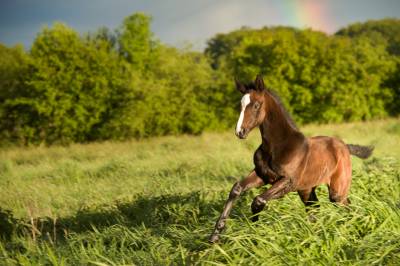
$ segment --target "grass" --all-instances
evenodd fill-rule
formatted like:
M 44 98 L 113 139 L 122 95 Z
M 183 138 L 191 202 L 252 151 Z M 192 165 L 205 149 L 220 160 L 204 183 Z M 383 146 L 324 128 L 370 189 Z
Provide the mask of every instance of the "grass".
M 199 264 L 222 265 L 400 265 L 400 119 L 320 126 L 312 125 L 302 128 L 307 135 L 335 135 L 350 143 L 376 145 L 373 158 L 364 161 L 353 158 L 353 181 L 350 197 L 352 204 L 348 210 L 329 204 L 326 187 L 320 187 L 317 192 L 321 205 L 316 222 L 310 223 L 297 193 L 292 193 L 279 200 L 272 201 L 256 223 L 249 222 L 251 201 L 261 190 L 249 191 L 236 203 L 221 241 L 213 246 L 206 242 L 233 183 L 247 174 L 252 168 L 252 155 L 259 143 L 258 132 L 254 131 L 246 142 L 237 140 L 232 132 L 222 133 L 207 133 L 198 137 L 188 136 L 155 138 L 138 142 L 77 144 L 66 147 L 7 148 L 0 151 L 0 255 L 0 265 L 142 265 Z

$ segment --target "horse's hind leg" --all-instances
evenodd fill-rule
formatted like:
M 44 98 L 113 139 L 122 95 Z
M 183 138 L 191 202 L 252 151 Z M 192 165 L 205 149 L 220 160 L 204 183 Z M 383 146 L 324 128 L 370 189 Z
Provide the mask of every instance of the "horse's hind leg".
M 216 223 L 215 228 L 208 241 L 212 243 L 218 241 L 219 237 L 219 233 L 223 230 L 225 226 L 225 222 L 232 208 L 234 201 L 244 192 L 249 189 L 257 187 L 264 185 L 264 181 L 259 177 L 257 175 L 253 170 L 247 177 L 240 181 L 235 183 L 231 190 L 228 198 L 224 206 L 224 208 L 219 218 Z
M 343 171 L 339 173 L 332 176 L 330 184 L 328 187 L 329 189 L 329 198 L 331 202 L 346 205 L 350 204 L 350 202 L 348 198 L 348 195 L 351 183 L 351 173 L 346 173 Z
M 313 208 L 317 208 L 319 207 L 318 200 L 317 196 L 315 192 L 316 187 L 313 187 L 313 188 L 305 190 L 298 190 L 298 193 L 303 203 L 305 204 L 307 214 Z M 309 214 L 309 217 L 310 221 L 314 222 L 316 220 L 314 216 L 311 214 Z
M 342 193 L 337 191 L 341 191 L 335 189 L 330 186 L 329 187 L 329 198 L 332 203 L 336 203 L 344 205 L 346 205 L 350 204 L 350 200 L 348 198 L 348 193 Z

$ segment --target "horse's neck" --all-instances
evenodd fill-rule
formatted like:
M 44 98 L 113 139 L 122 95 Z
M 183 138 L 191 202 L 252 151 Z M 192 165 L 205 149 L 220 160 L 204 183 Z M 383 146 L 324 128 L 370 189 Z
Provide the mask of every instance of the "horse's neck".
M 295 128 L 291 124 L 281 108 L 274 99 L 270 99 L 269 103 L 269 107 L 265 118 L 263 122 L 260 126 L 260 131 L 262 139 L 262 145 L 264 150 L 269 153 L 273 153 L 280 152 L 276 150 L 284 147 L 286 142 L 302 134 Z

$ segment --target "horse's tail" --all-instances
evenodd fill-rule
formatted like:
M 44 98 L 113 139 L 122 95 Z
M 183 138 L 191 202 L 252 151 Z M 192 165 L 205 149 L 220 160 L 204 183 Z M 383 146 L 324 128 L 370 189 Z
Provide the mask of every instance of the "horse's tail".
M 374 146 L 365 146 L 350 144 L 346 144 L 348 148 L 351 155 L 354 155 L 360 158 L 365 159 L 371 156 L 372 153 L 374 149 Z

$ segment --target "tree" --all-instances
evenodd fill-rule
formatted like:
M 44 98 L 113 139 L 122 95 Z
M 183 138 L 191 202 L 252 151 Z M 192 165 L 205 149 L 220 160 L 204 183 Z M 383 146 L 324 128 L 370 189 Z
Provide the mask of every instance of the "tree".
M 142 13 L 136 13 L 125 18 L 122 25 L 119 30 L 119 35 L 118 40 L 120 53 L 135 69 L 144 73 L 146 71 L 150 68 L 153 61 L 157 56 L 157 52 L 158 42 L 154 40 L 153 34 L 150 29 L 151 17 L 148 16 Z
M 392 101 L 387 103 L 386 109 L 393 115 L 396 115 L 400 113 L 400 19 L 383 19 L 381 20 L 372 20 L 362 23 L 355 23 L 341 29 L 335 34 L 339 36 L 348 36 L 355 39 L 366 38 L 373 42 L 377 46 L 384 46 L 388 52 L 392 56 L 389 60 L 395 62 L 396 66 L 392 74 L 388 76 L 384 82 L 384 87 L 390 88 L 393 99 Z
M 100 120 L 101 115 L 105 112 L 107 100 L 111 90 L 120 83 L 119 77 L 118 54 L 109 52 L 107 43 L 101 40 L 84 42 L 76 32 L 64 25 L 58 23 L 52 28 L 45 28 L 38 35 L 32 47 L 31 54 L 32 60 L 29 65 L 30 73 L 25 82 L 23 88 L 15 92 L 13 98 L 8 98 L 5 104 L 7 110 L 19 119 L 15 120 L 13 127 L 19 129 L 19 134 L 25 138 L 25 142 L 43 142 L 50 143 L 57 142 L 84 141 L 88 139 L 93 128 Z
M 29 115 L 23 106 L 15 106 L 12 104 L 15 98 L 22 93 L 29 93 L 26 90 L 26 83 L 30 75 L 30 67 L 31 59 L 28 54 L 25 53 L 22 46 L 17 46 L 10 48 L 0 44 L 0 133 L 3 139 L 10 141 L 24 142 L 21 125 L 23 124 L 24 118 L 25 116 Z
M 281 97 L 284 104 L 298 122 L 306 123 L 311 122 L 335 122 L 368 119 L 387 115 L 385 105 L 391 101 L 391 93 L 385 84 L 385 80 L 393 73 L 394 65 L 384 46 L 375 43 L 367 38 L 355 40 L 347 37 L 329 36 L 323 33 L 310 30 L 301 31 L 285 27 L 275 27 L 258 30 L 251 30 L 247 29 L 217 36 L 215 41 L 210 41 L 206 52 L 210 54 L 212 60 L 217 60 L 216 68 L 250 81 L 259 73 L 264 73 L 266 84 L 276 90 Z M 225 39 L 228 43 L 224 44 Z

